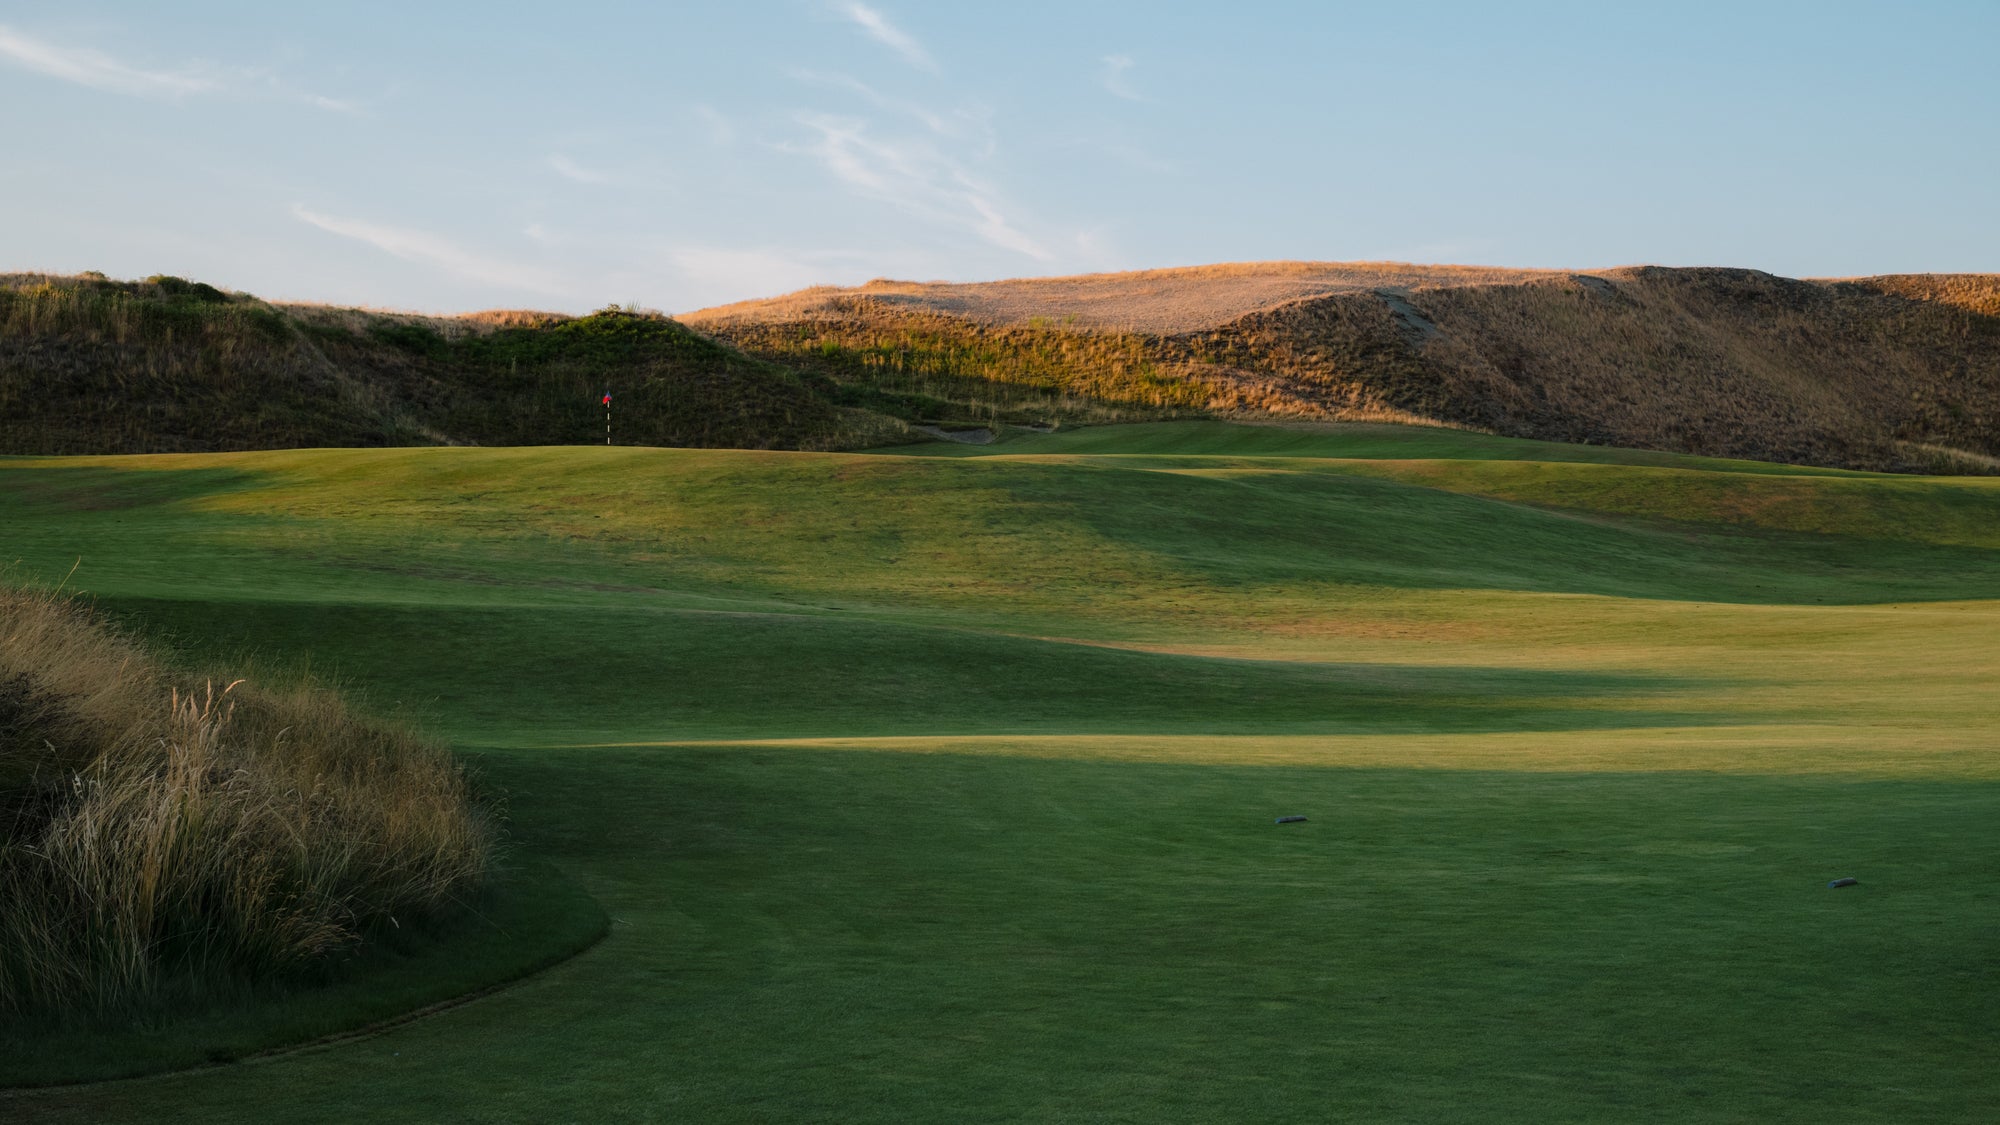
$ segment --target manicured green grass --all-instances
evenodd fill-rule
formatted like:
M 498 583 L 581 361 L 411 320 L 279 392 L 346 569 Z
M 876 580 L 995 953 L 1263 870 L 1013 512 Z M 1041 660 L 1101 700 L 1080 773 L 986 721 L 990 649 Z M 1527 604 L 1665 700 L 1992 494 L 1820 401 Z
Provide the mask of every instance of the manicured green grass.
M 955 457 L 642 450 L 397 450 L 0 462 L 0 522 L 21 572 L 70 580 L 192 658 L 242 653 L 338 675 L 374 707 L 420 715 L 504 791 L 518 847 L 587 887 L 614 920 L 603 944 L 517 987 L 374 1037 L 244 1067 L 0 1097 L 0 1114 L 52 1120 L 766 1120 L 1977 1121 L 2000 1099 L 2000 902 L 1985 887 L 2000 852 L 1993 688 L 2000 662 L 2000 557 L 1981 523 L 2000 493 L 1981 480 L 1866 477 L 1545 446 L 1438 430 L 1288 431 L 1195 424 L 1046 435 Z M 10 1074 L 58 1076 L 59 1060 L 29 1048 Z
M 1862 475 L 1834 469 L 1702 457 L 1617 447 L 1581 445 L 1497 436 L 1453 428 L 1367 423 L 1246 424 L 1215 421 L 1175 421 L 1065 429 L 1051 434 L 1004 427 L 993 445 L 942 443 L 896 450 L 907 455 L 941 456 L 1046 455 L 1224 456 L 1399 459 L 1422 458 L 1699 467 L 1727 471 L 1797 475 Z

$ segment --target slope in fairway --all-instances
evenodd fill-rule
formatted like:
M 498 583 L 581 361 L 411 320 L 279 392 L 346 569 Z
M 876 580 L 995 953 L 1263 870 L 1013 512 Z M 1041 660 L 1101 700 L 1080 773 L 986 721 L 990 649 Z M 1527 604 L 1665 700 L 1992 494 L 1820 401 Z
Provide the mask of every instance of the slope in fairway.
M 941 443 L 895 450 L 900 455 L 944 457 L 1031 455 L 1258 457 L 1394 459 L 1453 459 L 1477 461 L 1535 461 L 1703 468 L 1717 471 L 1790 475 L 1857 475 L 1844 470 L 1702 457 L 1645 450 L 1502 437 L 1451 428 L 1377 423 L 1322 423 L 1260 424 L 1196 421 L 1103 426 L 1044 433 L 1018 430 L 1003 430 L 1000 442 L 988 445 Z
M 1989 481 L 1874 477 L 1556 447 L 1386 426 L 1339 438 L 1197 424 L 1055 434 L 940 456 L 569 449 L 340 451 L 0 462 L 0 525 L 24 571 L 56 576 L 84 557 L 72 584 L 195 657 L 247 651 L 337 673 L 378 706 L 413 705 L 503 787 L 521 848 L 578 878 L 615 920 L 603 944 L 520 987 L 372 1038 L 249 1066 L 0 1097 L 0 1112 L 46 1120 L 1235 1120 L 1258 1114 L 1373 1120 L 1980 1120 L 2000 1096 L 1994 1061 L 2000 906 L 1982 887 L 2000 854 L 1991 690 L 2000 667 L 2000 556 L 1984 527 L 2000 496 Z

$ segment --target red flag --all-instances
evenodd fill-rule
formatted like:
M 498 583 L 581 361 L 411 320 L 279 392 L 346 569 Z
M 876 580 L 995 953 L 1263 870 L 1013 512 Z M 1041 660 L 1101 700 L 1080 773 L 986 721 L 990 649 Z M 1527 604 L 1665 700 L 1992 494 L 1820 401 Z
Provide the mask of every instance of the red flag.
M 603 404 L 608 407 L 611 403 L 611 396 L 608 391 L 603 398 Z

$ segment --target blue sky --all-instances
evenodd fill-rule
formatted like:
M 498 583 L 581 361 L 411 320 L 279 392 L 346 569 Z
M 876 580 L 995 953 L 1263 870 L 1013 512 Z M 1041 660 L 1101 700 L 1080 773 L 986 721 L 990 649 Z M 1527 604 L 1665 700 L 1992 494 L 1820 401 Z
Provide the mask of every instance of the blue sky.
M 1584 269 L 1642 262 L 1743 265 L 1795 276 L 2000 269 L 2000 3 L 1450 4 L 917 3 L 912 0 L 745 0 L 730 4 L 0 3 L 0 269 L 180 274 L 269 297 L 444 311 L 506 306 L 579 311 L 617 301 L 677 311 L 819 283 L 853 284 L 874 277 L 967 280 L 1263 259 L 1402 260 Z

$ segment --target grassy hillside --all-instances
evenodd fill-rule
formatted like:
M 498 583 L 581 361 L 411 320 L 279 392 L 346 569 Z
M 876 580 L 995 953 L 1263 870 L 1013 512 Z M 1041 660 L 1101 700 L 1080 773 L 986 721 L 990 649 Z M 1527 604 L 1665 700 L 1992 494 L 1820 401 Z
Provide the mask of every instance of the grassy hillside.
M 1955 304 L 1871 290 L 1864 285 L 1796 281 L 1744 270 L 1644 268 L 1611 272 L 1599 285 L 1580 281 L 1425 292 L 1416 296 L 1439 335 L 1418 348 L 1443 397 L 1426 413 L 1526 435 L 1636 445 L 1728 456 L 1906 471 L 1992 471 L 1986 459 L 2000 453 L 2000 319 Z
M 1984 474 L 2000 472 L 2000 288 L 1993 275 L 1916 275 L 1806 282 L 1746 270 L 1634 268 L 1591 274 L 1369 263 L 1258 263 L 963 285 L 875 282 L 853 290 L 823 289 L 688 314 L 686 322 L 614 308 L 583 318 L 504 312 L 446 319 L 272 304 L 169 277 L 135 283 L 22 275 L 0 280 L 0 451 L 70 453 L 441 444 L 600 444 L 602 392 L 612 390 L 620 444 L 833 450 L 916 440 L 910 426 L 1039 428 L 1203 417 L 1435 423 L 1527 438 L 1872 470 Z
M 520 847 L 574 875 L 617 920 L 603 944 L 525 985 L 371 1038 L 261 1063 L 122 1084 L 4 1095 L 0 1114 L 49 1121 L 560 1119 L 961 1120 L 1980 1121 L 1998 1099 L 1993 824 L 2000 811 L 1992 689 L 2000 670 L 2000 481 L 1896 478 L 1384 426 L 1285 428 L 1200 422 L 1105 428 L 887 455 L 627 449 L 410 449 L 0 461 L 0 520 L 24 569 L 67 571 L 108 609 L 195 659 L 250 649 L 337 672 L 379 705 L 417 705 L 505 792 Z M 62 1071 L 45 1044 L 13 1041 L 13 1081 Z
M 1857 288 L 1919 300 L 1945 303 L 1989 316 L 2000 316 L 2000 274 L 1965 275 L 1907 274 L 1850 279 L 1849 283 Z
M 1119 422 L 1207 413 L 1211 393 L 1162 366 L 1148 339 L 1131 333 L 1087 333 L 1040 324 L 985 327 L 935 312 L 907 310 L 863 300 L 831 301 L 803 320 L 769 323 L 752 321 L 712 327 L 731 344 L 775 362 L 825 377 L 840 386 L 843 401 L 940 423 L 1034 425 Z
M 97 278 L 0 278 L 0 450 L 16 453 L 86 453 L 435 444 L 601 444 L 606 438 L 602 394 L 614 393 L 614 440 L 629 444 L 814 449 L 851 447 L 897 440 L 902 423 L 832 403 L 828 387 L 735 352 L 660 316 L 611 308 L 581 319 L 534 313 L 431 318 L 271 304 L 171 277 L 126 284 Z
M 822 372 L 858 396 L 956 389 L 957 397 L 992 401 L 991 416 L 1018 421 L 1088 420 L 1072 400 L 1117 404 L 1128 418 L 1199 414 L 1438 422 L 1524 437 L 1877 470 L 1990 473 L 2000 468 L 2000 286 L 1993 276 L 1920 275 L 1835 282 L 1789 280 L 1749 270 L 1632 268 L 1591 275 L 1362 264 L 1267 264 L 970 285 L 875 283 L 853 290 L 822 290 L 691 314 L 688 321 L 765 359 Z

